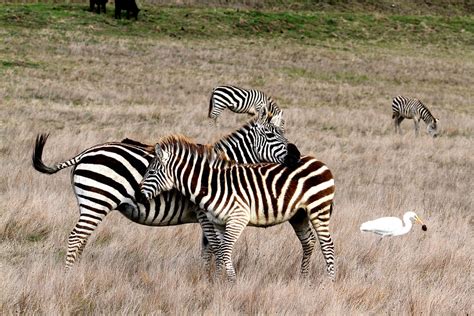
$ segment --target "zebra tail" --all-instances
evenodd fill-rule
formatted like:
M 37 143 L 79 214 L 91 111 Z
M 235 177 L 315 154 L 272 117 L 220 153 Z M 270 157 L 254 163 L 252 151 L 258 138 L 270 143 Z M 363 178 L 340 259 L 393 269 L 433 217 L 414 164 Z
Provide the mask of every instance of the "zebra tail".
M 63 162 L 52 167 L 45 165 L 42 159 L 43 151 L 46 142 L 50 134 L 38 134 L 36 138 L 34 150 L 32 156 L 32 162 L 34 169 L 42 173 L 49 174 L 53 174 L 64 168 L 77 164 L 79 159 L 76 157 L 70 160 Z
M 209 105 L 208 118 L 215 119 L 212 117 L 212 113 L 214 109 L 214 97 L 215 91 L 216 91 L 218 87 L 214 88 L 213 90 L 210 98 Z
M 212 118 L 211 115 L 213 109 L 214 103 L 214 99 L 213 97 L 214 93 L 212 93 L 209 104 L 208 118 Z

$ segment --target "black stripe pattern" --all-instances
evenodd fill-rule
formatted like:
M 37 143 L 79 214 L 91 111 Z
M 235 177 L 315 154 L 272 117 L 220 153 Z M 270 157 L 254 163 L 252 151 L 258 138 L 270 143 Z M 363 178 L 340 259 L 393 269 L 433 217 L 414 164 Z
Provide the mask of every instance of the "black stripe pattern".
M 332 173 L 325 164 L 310 156 L 302 157 L 298 163 L 290 168 L 280 164 L 271 163 L 242 165 L 220 160 L 205 148 L 199 147 L 182 137 L 170 136 L 155 146 L 155 157 L 150 164 L 141 184 L 141 191 L 148 200 L 169 190 L 178 190 L 202 209 L 222 235 L 218 258 L 218 267 L 225 265 L 228 280 L 235 281 L 235 272 L 231 258 L 233 247 L 246 225 L 265 227 L 290 221 L 303 246 L 302 273 L 307 274 L 314 236 L 310 234 L 310 222 L 318 237 L 329 275 L 334 280 L 335 276 L 334 263 L 334 248 L 328 228 L 332 207 L 335 188 Z M 192 174 L 186 171 L 193 169 Z
M 130 220 L 140 224 L 152 226 L 165 226 L 199 222 L 207 239 L 202 241 L 206 246 L 203 250 L 203 256 L 210 261 L 210 253 L 217 251 L 219 242 L 215 234 L 213 226 L 195 204 L 191 202 L 175 189 L 164 193 L 149 201 L 143 200 L 138 186 L 154 154 L 153 147 L 130 140 L 101 144 L 88 149 L 68 161 L 59 163 L 51 167 L 46 166 L 42 160 L 43 149 L 48 135 L 38 135 L 33 156 L 33 167 L 43 173 L 51 174 L 68 166 L 75 166 L 72 173 L 72 183 L 80 211 L 80 217 L 69 237 L 66 259 L 66 268 L 71 267 L 80 255 L 87 242 L 88 238 L 108 213 L 116 209 Z M 281 129 L 268 122 L 269 118 L 259 116 L 233 133 L 223 138 L 212 146 L 202 146 L 211 148 L 215 155 L 243 163 L 251 163 L 266 161 L 282 163 L 286 160 L 288 143 Z M 195 173 L 190 170 L 186 172 L 186 178 Z

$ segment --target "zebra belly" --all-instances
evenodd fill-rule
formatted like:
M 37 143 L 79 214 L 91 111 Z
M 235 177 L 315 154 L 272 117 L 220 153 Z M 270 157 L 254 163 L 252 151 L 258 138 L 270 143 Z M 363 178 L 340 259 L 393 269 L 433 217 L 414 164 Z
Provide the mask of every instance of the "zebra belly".
M 146 206 L 142 204 L 135 205 L 133 204 L 124 204 L 119 207 L 119 212 L 128 219 L 139 224 L 149 226 L 171 226 L 192 223 L 198 223 L 196 213 L 190 208 L 168 212 L 166 212 L 166 207 L 161 207 L 153 201 L 150 204 L 151 210 L 147 210 Z
M 143 225 L 154 226 L 165 226 L 178 225 L 188 223 L 197 223 L 196 211 L 198 210 L 195 204 L 186 199 L 182 195 L 175 191 L 168 192 L 164 192 L 148 203 L 150 204 L 132 203 L 125 203 L 119 206 L 118 209 L 123 215 L 132 221 Z
M 281 224 L 291 219 L 297 211 L 292 212 L 288 212 L 284 214 L 278 210 L 276 217 L 273 209 L 267 209 L 265 210 L 261 210 L 257 213 L 258 212 L 252 212 L 248 226 L 259 227 L 269 227 Z

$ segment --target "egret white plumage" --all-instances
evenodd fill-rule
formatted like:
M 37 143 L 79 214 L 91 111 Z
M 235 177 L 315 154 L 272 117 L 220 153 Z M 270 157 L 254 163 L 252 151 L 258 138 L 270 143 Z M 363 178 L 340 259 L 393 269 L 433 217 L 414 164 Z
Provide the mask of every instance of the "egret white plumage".
M 422 224 L 422 228 L 424 231 L 428 230 L 426 226 L 421 220 L 416 213 L 410 211 L 405 213 L 403 217 L 403 221 L 396 217 L 384 217 L 374 220 L 363 223 L 360 227 L 361 232 L 372 232 L 379 235 L 383 237 L 388 236 L 395 236 L 402 235 L 408 233 L 411 229 L 414 223 Z

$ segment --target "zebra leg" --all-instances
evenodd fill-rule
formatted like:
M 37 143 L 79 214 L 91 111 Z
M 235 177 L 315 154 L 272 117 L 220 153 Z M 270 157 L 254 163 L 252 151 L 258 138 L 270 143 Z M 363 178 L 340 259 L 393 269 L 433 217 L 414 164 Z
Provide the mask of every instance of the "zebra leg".
M 247 225 L 249 221 L 248 216 L 238 216 L 236 217 L 232 217 L 227 221 L 223 238 L 220 249 L 220 257 L 224 264 L 226 271 L 228 281 L 235 282 L 236 278 L 236 275 L 232 260 L 232 254 L 234 245 L 237 240 L 240 236 L 243 230 Z
M 395 133 L 397 133 L 401 134 L 401 130 L 400 126 L 401 122 L 405 119 L 401 116 L 398 116 L 394 114 L 393 116 L 393 120 L 395 128 Z
M 300 272 L 302 277 L 307 277 L 309 271 L 309 267 L 311 256 L 312 255 L 316 239 L 315 235 L 314 235 L 305 212 L 301 208 L 289 221 L 293 228 L 302 246 L 303 251 L 303 255 Z
M 419 123 L 420 119 L 415 117 L 414 119 L 415 135 L 418 136 L 419 134 Z
M 81 214 L 78 221 L 73 229 L 70 234 L 68 240 L 68 247 L 66 257 L 66 270 L 70 269 L 75 262 L 81 255 L 89 237 L 106 215 L 108 213 L 95 213 L 94 215 L 86 214 Z
M 203 211 L 199 210 L 196 215 L 199 222 L 201 226 L 203 234 L 202 237 L 202 248 L 201 255 L 205 262 L 208 267 L 211 261 L 212 254 L 215 254 L 217 259 L 217 254 L 219 250 L 220 243 L 218 237 L 215 232 L 213 223 L 209 221 L 207 217 Z
M 214 224 L 215 234 L 215 235 L 219 242 L 218 247 L 216 254 L 216 275 L 220 275 L 222 271 L 223 263 L 222 253 L 221 249 L 225 231 L 225 226 L 217 225 L 219 224 Z
M 322 253 L 326 262 L 326 267 L 330 277 L 335 282 L 334 253 L 334 247 L 329 231 L 329 222 L 330 216 L 332 209 L 332 203 L 325 206 L 316 210 L 310 210 L 309 214 L 310 220 L 316 232 L 321 248 Z

